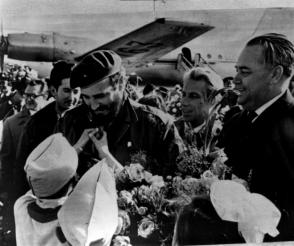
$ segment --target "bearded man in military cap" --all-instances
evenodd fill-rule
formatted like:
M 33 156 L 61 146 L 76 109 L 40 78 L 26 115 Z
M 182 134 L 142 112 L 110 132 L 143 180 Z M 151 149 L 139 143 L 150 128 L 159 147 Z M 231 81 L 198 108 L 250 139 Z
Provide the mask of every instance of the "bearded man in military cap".
M 62 132 L 72 145 L 76 143 L 85 129 L 92 128 L 102 128 L 107 134 L 108 147 L 113 156 L 123 165 L 129 163 L 133 154 L 144 151 L 149 158 L 154 160 L 144 167 L 157 174 L 166 174 L 174 172 L 176 167 L 175 160 L 178 155 L 183 149 L 183 143 L 173 122 L 172 118 L 168 115 L 151 107 L 139 104 L 129 98 L 125 90 L 127 79 L 126 73 L 121 59 L 115 52 L 108 50 L 100 50 L 89 54 L 80 61 L 73 69 L 71 73 L 70 84 L 71 88 L 81 87 L 81 95 L 83 103 L 79 106 L 67 112 L 63 121 L 59 124 L 58 129 Z M 99 156 L 91 140 L 84 148 L 79 150 L 79 164 L 78 173 L 82 174 L 96 162 Z

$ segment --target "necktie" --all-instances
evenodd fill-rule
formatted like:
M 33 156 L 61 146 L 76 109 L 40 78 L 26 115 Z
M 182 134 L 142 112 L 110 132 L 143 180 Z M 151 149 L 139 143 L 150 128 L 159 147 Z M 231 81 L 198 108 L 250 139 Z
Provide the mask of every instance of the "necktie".
M 250 123 L 248 124 L 252 123 L 252 121 L 259 115 L 254 111 L 246 110 L 247 111 L 243 113 L 245 113 L 247 123 Z

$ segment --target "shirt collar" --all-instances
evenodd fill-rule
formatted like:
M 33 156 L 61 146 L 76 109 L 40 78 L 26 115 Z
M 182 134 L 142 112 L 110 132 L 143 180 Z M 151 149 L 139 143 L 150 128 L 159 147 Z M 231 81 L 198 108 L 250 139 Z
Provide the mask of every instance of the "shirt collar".
M 268 108 L 278 100 L 284 93 L 285 92 L 282 92 L 267 102 L 256 110 L 255 111 L 256 114 L 258 115 L 254 120 L 260 115 Z

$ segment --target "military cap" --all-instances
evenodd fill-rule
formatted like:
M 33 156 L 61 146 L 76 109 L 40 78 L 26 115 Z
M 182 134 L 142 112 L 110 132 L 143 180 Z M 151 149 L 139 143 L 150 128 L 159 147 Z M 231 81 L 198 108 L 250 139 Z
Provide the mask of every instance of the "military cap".
M 70 80 L 70 84 L 71 88 L 79 87 L 84 88 L 91 86 L 93 84 L 103 80 L 104 79 L 117 73 L 121 70 L 122 62 L 121 58 L 114 51 L 108 50 L 100 50 L 91 53 L 83 58 L 73 69 L 71 75 Z

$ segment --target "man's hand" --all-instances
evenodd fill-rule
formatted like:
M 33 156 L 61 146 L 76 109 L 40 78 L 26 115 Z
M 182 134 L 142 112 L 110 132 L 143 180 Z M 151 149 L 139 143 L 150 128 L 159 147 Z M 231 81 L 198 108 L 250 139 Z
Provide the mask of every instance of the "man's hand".
M 107 134 L 103 129 L 100 129 L 99 134 L 97 134 L 93 133 L 89 134 L 90 139 L 92 140 L 95 146 L 98 151 L 99 155 L 100 158 L 103 159 L 105 158 L 109 167 L 115 172 L 118 172 L 122 170 L 123 168 L 121 164 L 116 160 L 110 152 L 108 147 Z
M 105 158 L 110 155 L 110 152 L 108 147 L 107 134 L 106 132 L 100 129 L 98 136 L 97 137 L 97 132 L 91 132 L 89 135 L 90 138 L 94 144 L 99 154 L 99 156 L 101 159 Z

